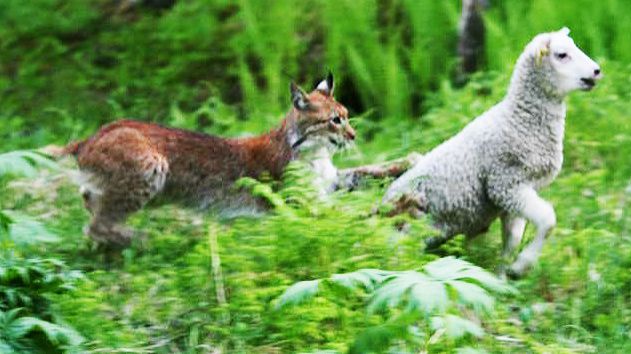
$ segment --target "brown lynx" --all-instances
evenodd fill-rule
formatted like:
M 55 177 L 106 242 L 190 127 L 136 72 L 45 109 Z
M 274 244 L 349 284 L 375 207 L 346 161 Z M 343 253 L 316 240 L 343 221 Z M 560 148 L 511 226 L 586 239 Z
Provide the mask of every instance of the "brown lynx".
M 349 123 L 347 109 L 333 98 L 333 78 L 331 74 L 308 95 L 292 82 L 291 89 L 292 107 L 278 128 L 260 136 L 244 138 L 224 138 L 137 121 L 122 120 L 104 126 L 94 135 L 83 141 L 70 144 L 59 154 L 71 154 L 76 157 L 81 171 L 80 190 L 86 207 L 93 217 L 85 231 L 93 240 L 110 248 L 124 248 L 130 244 L 133 232 L 122 225 L 127 217 L 142 208 L 150 201 L 154 204 L 178 202 L 204 208 L 211 208 L 221 213 L 232 215 L 262 212 L 268 205 L 244 191 L 236 191 L 232 185 L 241 177 L 258 177 L 265 171 L 277 180 L 289 162 L 300 157 L 312 167 L 325 192 L 341 187 L 352 187 L 360 176 L 373 175 L 379 177 L 400 175 L 410 165 L 409 161 L 398 161 L 384 167 L 378 165 L 345 170 L 338 173 L 331 161 L 332 153 L 353 143 L 355 132 Z

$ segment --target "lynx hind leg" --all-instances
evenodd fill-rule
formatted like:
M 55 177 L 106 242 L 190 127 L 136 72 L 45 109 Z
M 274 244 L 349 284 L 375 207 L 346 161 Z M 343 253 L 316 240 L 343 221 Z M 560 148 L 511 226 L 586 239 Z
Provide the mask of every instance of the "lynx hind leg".
M 83 193 L 86 206 L 92 214 L 92 218 L 86 232 L 96 243 L 107 248 L 122 249 L 130 246 L 134 231 L 124 226 L 125 221 L 129 215 L 139 210 L 164 187 L 168 170 L 168 163 L 162 155 L 157 153 L 150 153 L 140 159 L 135 159 L 136 165 L 132 169 L 123 170 L 106 178 L 102 178 L 102 185 L 99 193 L 92 189 L 85 188 L 87 193 Z

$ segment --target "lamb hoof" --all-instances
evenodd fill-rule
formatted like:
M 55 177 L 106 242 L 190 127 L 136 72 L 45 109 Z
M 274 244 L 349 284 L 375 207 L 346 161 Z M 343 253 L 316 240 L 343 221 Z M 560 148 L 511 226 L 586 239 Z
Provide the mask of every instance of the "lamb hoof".
M 498 266 L 495 273 L 497 277 L 504 281 L 505 281 L 510 278 L 509 277 L 507 273 L 508 273 L 508 267 L 504 264 L 502 264 Z
M 442 236 L 434 236 L 436 237 L 431 237 L 425 240 L 425 250 L 430 251 L 435 251 L 448 241 L 448 239 Z
M 515 280 L 523 277 L 527 272 L 529 270 L 532 263 L 524 260 L 519 259 L 511 265 L 506 271 L 506 275 L 511 279 Z
M 505 279 L 517 280 L 522 278 L 523 274 L 511 268 L 510 268 L 503 272 L 502 278 Z

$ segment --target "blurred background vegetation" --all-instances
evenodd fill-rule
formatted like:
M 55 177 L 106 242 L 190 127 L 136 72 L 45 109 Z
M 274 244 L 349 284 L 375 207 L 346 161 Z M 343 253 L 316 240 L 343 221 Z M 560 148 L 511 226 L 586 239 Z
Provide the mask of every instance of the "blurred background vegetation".
M 68 160 L 59 167 L 28 151 L 0 154 L 0 245 L 0 352 L 115 352 L 202 353 L 211 352 L 268 353 L 291 352 L 444 352 L 631 353 L 631 163 L 631 89 L 631 14 L 628 0 L 520 0 L 490 1 L 482 16 L 487 33 L 480 68 L 461 89 L 454 84 L 458 71 L 457 44 L 461 2 L 428 0 L 231 0 L 1 0 L 0 11 L 0 150 L 32 149 L 85 137 L 99 126 L 122 116 L 230 136 L 261 133 L 278 123 L 289 106 L 288 84 L 293 79 L 309 90 L 329 69 L 336 75 L 336 98 L 351 110 L 359 136 L 356 149 L 336 159 L 342 166 L 377 161 L 431 149 L 503 97 L 515 58 L 535 34 L 568 26 L 576 43 L 603 66 L 605 80 L 591 93 L 576 93 L 569 98 L 564 168 L 560 178 L 544 193 L 557 209 L 559 225 L 546 247 L 539 265 L 523 280 L 511 283 L 517 292 L 496 292 L 483 281 L 463 293 L 449 285 L 450 297 L 438 306 L 446 315 L 435 321 L 428 298 L 415 298 L 408 292 L 390 293 L 382 312 L 366 309 L 380 293 L 378 271 L 345 276 L 369 287 L 337 287 L 334 275 L 363 269 L 416 270 L 423 275 L 438 256 L 457 256 L 493 272 L 496 268 L 500 234 L 496 224 L 487 236 L 467 245 L 458 238 L 436 254 L 421 254 L 418 241 L 432 233 L 422 220 L 408 220 L 412 229 L 406 236 L 395 230 L 402 219 L 366 218 L 385 187 L 377 183 L 351 195 L 339 194 L 326 201 L 315 201 L 306 174 L 297 166 L 290 168 L 282 185 L 256 184 L 257 192 L 281 201 L 275 213 L 260 220 L 239 219 L 229 224 L 172 206 L 136 215 L 131 223 L 148 234 L 145 244 L 137 243 L 112 265 L 92 249 L 80 231 L 88 216 L 66 171 L 74 167 Z M 278 307 L 279 297 L 292 283 L 322 278 L 317 295 L 311 282 L 292 294 L 307 301 L 297 306 Z M 422 312 L 396 306 L 417 300 Z M 221 260 L 222 282 L 218 282 L 213 257 Z
M 288 103 L 287 85 L 291 79 L 306 85 L 314 84 L 330 68 L 338 78 L 337 96 L 357 114 L 371 110 L 373 119 L 418 117 L 432 105 L 428 96 L 454 74 L 456 59 L 455 54 L 460 1 L 389 0 L 375 1 L 290 1 L 147 1 L 133 0 L 69 1 L 39 0 L 35 1 L 5 0 L 0 3 L 0 45 L 2 117 L 16 134 L 26 132 L 41 136 L 41 142 L 47 142 L 61 132 L 78 136 L 113 117 L 125 116 L 163 122 L 173 118 L 174 110 L 194 111 L 206 106 L 209 110 L 200 116 L 201 124 L 227 119 L 215 109 L 218 101 L 236 108 L 235 118 L 265 122 L 253 129 L 266 127 L 273 123 L 257 117 L 257 113 L 281 113 Z M 576 30 L 571 35 L 592 56 L 614 58 L 622 63 L 631 60 L 631 43 L 628 39 L 631 20 L 624 1 L 534 1 L 494 1 L 485 13 L 487 32 L 485 69 L 507 72 L 526 42 L 536 33 L 566 26 Z M 57 128 L 52 138 L 44 131 Z M 17 143 L 19 136 L 7 136 Z

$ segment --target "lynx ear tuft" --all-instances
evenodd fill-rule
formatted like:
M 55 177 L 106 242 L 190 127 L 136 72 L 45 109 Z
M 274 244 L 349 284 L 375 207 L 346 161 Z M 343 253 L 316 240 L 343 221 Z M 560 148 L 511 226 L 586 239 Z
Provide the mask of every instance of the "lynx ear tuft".
M 317 90 L 328 96 L 332 96 L 333 95 L 334 87 L 334 80 L 332 72 L 329 72 L 325 80 L 323 80 L 317 85 L 316 90 Z
M 291 96 L 294 107 L 300 110 L 305 110 L 309 108 L 309 101 L 306 94 L 298 85 L 291 81 L 290 88 Z

